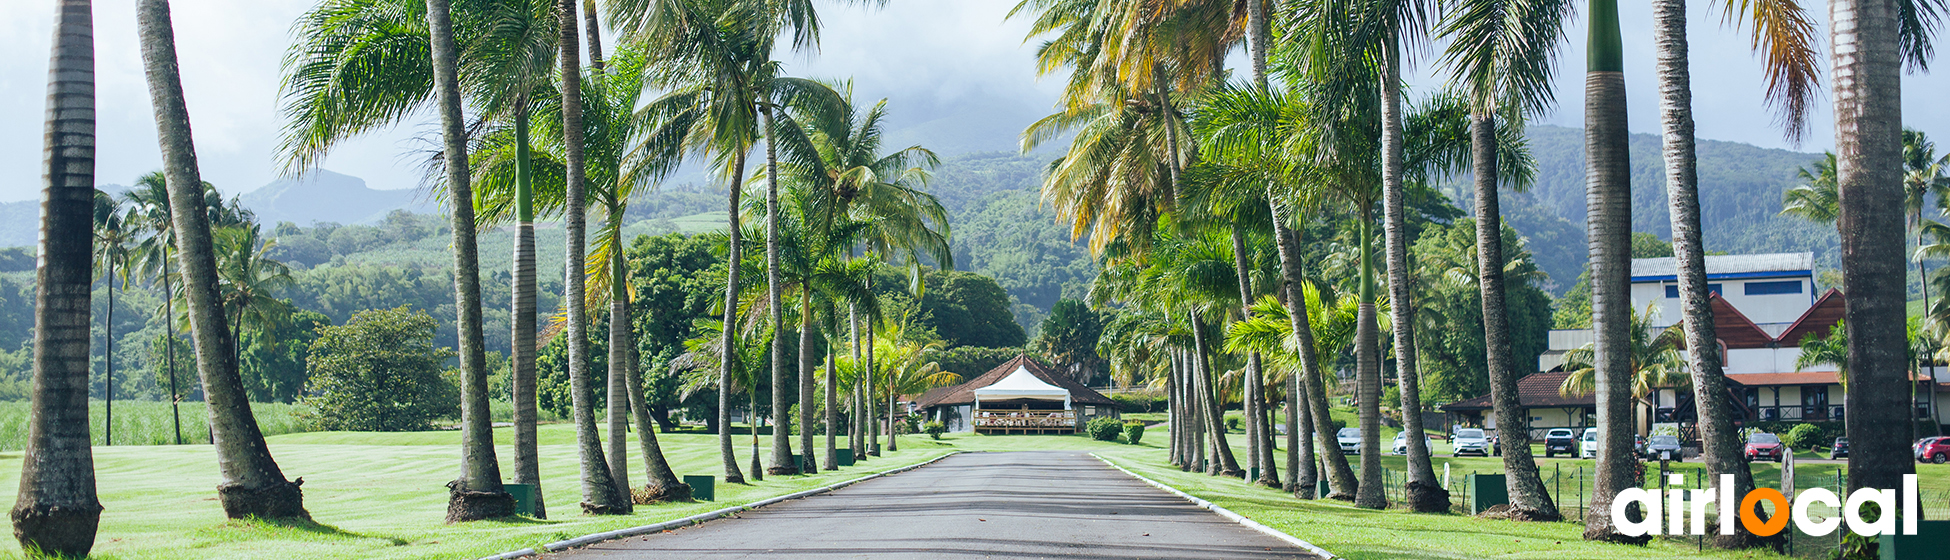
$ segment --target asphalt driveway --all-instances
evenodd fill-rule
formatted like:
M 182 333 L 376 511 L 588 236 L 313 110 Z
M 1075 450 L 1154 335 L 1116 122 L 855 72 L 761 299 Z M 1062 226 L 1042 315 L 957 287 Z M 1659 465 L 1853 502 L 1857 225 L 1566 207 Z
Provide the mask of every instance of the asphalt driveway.
M 1318 558 L 1314 554 L 1235 523 L 1143 483 L 1078 452 L 962 453 L 916 470 L 863 482 L 834 492 L 778 504 L 685 529 L 603 543 L 549 557 L 568 560 L 623 559 L 844 558 L 911 559 L 1036 558 L 1082 560 L 1173 559 L 1249 560 Z

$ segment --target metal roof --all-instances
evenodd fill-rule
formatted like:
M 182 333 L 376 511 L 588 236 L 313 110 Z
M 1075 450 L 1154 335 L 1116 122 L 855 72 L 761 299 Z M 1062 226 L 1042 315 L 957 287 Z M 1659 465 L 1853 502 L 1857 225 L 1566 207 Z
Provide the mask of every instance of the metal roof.
M 1810 276 L 1814 267 L 1814 257 L 1812 252 L 1738 255 L 1710 255 L 1705 257 L 1705 265 L 1709 279 L 1758 278 L 1798 276 Z M 1676 278 L 1676 270 L 1673 257 L 1632 259 L 1631 274 L 1632 282 L 1670 281 Z

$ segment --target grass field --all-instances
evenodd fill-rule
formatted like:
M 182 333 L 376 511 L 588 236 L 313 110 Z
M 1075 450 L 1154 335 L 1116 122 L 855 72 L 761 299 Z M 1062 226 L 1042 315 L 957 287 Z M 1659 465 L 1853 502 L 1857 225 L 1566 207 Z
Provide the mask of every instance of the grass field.
M 226 521 L 216 500 L 217 468 L 214 453 L 208 445 L 96 447 L 95 452 L 99 491 L 105 509 L 94 558 L 127 560 L 304 558 L 308 560 L 476 558 L 586 534 L 654 523 L 820 486 L 938 457 L 951 448 L 943 445 L 916 445 L 842 470 L 801 477 L 773 477 L 748 485 L 719 485 L 716 501 L 643 506 L 631 516 L 595 517 L 581 515 L 574 433 L 570 424 L 552 424 L 541 427 L 542 486 L 553 518 L 546 521 L 480 522 L 451 526 L 442 523 L 447 499 L 445 483 L 458 475 L 460 434 L 451 431 L 384 434 L 332 432 L 289 434 L 267 439 L 287 477 L 304 477 L 306 504 L 317 524 L 299 526 Z M 680 474 L 721 474 L 715 436 L 703 434 L 661 434 L 667 457 Z M 13 504 L 21 458 L 20 452 L 0 452 L 0 503 Z M 738 441 L 741 466 L 749 463 L 749 436 Z M 633 481 L 641 483 L 640 461 L 632 444 Z M 511 468 L 512 447 L 499 448 L 504 468 Z M 498 441 L 512 442 L 511 430 L 496 429 Z M 0 558 L 19 558 L 10 546 L 0 548 Z M 903 444 L 924 438 L 906 437 Z
M 169 445 L 176 440 L 170 403 L 157 401 L 116 401 L 114 405 L 114 445 Z M 0 451 L 18 451 L 24 449 L 28 417 L 32 406 L 26 401 L 0 401 Z M 304 424 L 295 414 L 301 408 L 295 405 L 272 403 L 253 403 L 252 408 L 261 430 L 268 436 L 304 431 Z M 182 435 L 185 443 L 208 444 L 207 406 L 201 402 L 185 402 L 180 405 Z M 106 407 L 103 401 L 91 401 L 90 425 L 93 435 L 91 439 L 97 445 L 103 445 Z

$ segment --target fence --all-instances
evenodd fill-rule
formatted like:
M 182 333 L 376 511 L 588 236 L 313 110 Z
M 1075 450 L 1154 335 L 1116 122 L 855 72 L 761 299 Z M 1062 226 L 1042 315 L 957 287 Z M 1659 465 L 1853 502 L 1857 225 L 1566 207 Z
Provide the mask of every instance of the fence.
M 1591 467 L 1563 468 L 1562 462 L 1540 471 L 1545 488 L 1567 522 L 1584 523 L 1588 516 L 1610 514 L 1588 510 L 1595 469 Z M 1702 465 L 1641 463 L 1645 471 L 1641 486 L 1648 489 L 1703 489 L 1707 487 L 1708 474 Z M 1810 463 L 1798 466 L 1793 487 L 1797 490 L 1820 487 L 1845 496 L 1847 477 L 1840 465 Z M 1788 533 L 1787 553 L 1798 558 L 1831 558 L 1846 530 L 1838 530 L 1826 536 L 1809 535 L 1796 529 Z M 1919 489 L 1919 503 L 1925 519 L 1950 519 L 1950 489 Z M 1457 472 L 1455 478 L 1441 480 L 1451 492 L 1452 512 L 1467 515 L 1470 477 L 1464 474 L 1503 474 L 1500 470 L 1474 470 L 1467 472 Z M 1405 473 L 1384 471 L 1384 484 L 1391 502 L 1402 503 L 1406 502 Z M 1754 472 L 1757 486 L 1780 488 L 1780 470 L 1764 464 Z M 1815 506 L 1810 508 L 1810 516 L 1821 520 L 1841 514 L 1838 508 Z M 1703 550 L 1708 536 L 1666 537 L 1681 541 L 1690 541 Z M 1669 474 L 1679 474 L 1685 477 L 1681 486 L 1674 487 L 1663 484 Z M 1770 515 L 1775 514 L 1770 502 L 1762 502 Z

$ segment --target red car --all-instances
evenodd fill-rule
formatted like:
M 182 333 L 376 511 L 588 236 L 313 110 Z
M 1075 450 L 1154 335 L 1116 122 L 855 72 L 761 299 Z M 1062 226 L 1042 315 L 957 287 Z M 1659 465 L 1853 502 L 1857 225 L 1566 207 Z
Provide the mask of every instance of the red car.
M 1750 462 L 1762 460 L 1781 462 L 1786 452 L 1786 447 L 1776 435 L 1767 433 L 1755 433 L 1749 436 L 1744 448 L 1745 457 Z
M 1938 464 L 1943 464 L 1950 461 L 1950 438 L 1936 438 L 1919 445 L 1916 451 L 1916 455 L 1919 461 L 1926 461 Z

